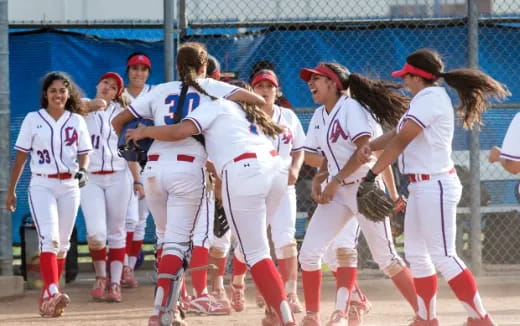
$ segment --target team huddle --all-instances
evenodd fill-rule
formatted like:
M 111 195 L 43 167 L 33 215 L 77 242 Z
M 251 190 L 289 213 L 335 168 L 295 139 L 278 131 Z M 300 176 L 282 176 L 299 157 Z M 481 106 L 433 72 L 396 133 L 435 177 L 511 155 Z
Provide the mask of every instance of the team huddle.
M 219 64 L 200 43 L 184 43 L 175 58 L 180 80 L 152 86 L 146 84 L 151 68 L 151 61 L 144 53 L 133 53 L 127 60 L 128 86 L 117 73 L 107 72 L 99 78 L 94 99 L 81 98 L 78 88 L 66 74 L 55 71 L 44 76 L 39 110 L 26 115 L 17 138 L 6 207 L 12 211 L 16 208 L 16 186 L 30 153 L 31 178 L 28 199 L 39 237 L 41 271 L 43 286 L 39 307 L 42 317 L 59 317 L 71 300 L 58 286 L 79 206 L 85 217 L 88 244 L 96 277 L 90 294 L 95 301 L 122 302 L 121 287 L 137 287 L 134 270 L 144 237 L 146 218 L 151 213 L 156 226 L 157 250 L 156 255 L 157 281 L 148 326 L 188 325 L 185 312 L 209 315 L 224 315 L 245 310 L 245 275 L 249 269 L 257 290 L 257 305 L 265 309 L 262 326 L 297 325 L 295 314 L 303 313 L 300 326 L 321 326 L 320 314 L 322 263 L 328 264 L 336 279 L 335 308 L 325 325 L 360 325 L 372 306 L 357 284 L 357 241 L 362 231 L 374 259 L 412 309 L 412 326 L 439 325 L 436 309 L 437 271 L 442 275 L 467 312 L 466 326 L 496 325 L 483 306 L 474 277 L 455 251 L 456 209 L 462 190 L 451 156 L 455 119 L 452 102 L 440 80 L 456 90 L 462 102 L 456 110 L 466 128 L 480 122 L 482 113 L 487 109 L 489 97 L 504 98 L 510 94 L 505 86 L 476 69 L 459 69 L 446 72 L 440 55 L 424 48 L 409 55 L 403 68 L 391 74 L 404 84 L 371 79 L 352 72 L 338 63 L 324 63 L 300 70 L 300 78 L 306 83 L 317 107 L 306 134 L 295 112 L 280 103 L 280 83 L 273 69 L 255 69 L 248 83 L 219 81 Z M 299 254 L 295 240 L 296 206 L 296 185 L 303 162 L 318 169 L 312 181 L 311 197 L 318 204 L 309 223 Z M 406 209 L 404 225 L 405 260 L 395 251 L 389 214 L 373 218 L 357 205 L 366 191 L 384 193 L 394 211 Z M 513 139 L 520 128 L 518 114 L 508 131 L 502 150 L 496 146 L 490 153 L 489 162 L 500 162 L 510 173 L 519 173 L 520 149 Z M 397 191 L 391 164 L 396 161 L 410 183 L 407 202 Z M 223 286 L 226 262 L 230 248 L 234 249 L 229 293 Z M 304 305 L 300 303 L 298 292 L 298 264 L 301 268 Z M 190 274 L 194 295 L 187 295 L 184 274 Z M 119 153 L 120 149 L 140 152 L 133 159 Z M 267 230 L 269 225 L 276 265 L 271 256 Z M 413 97 L 403 95 L 402 88 L 406 88 Z

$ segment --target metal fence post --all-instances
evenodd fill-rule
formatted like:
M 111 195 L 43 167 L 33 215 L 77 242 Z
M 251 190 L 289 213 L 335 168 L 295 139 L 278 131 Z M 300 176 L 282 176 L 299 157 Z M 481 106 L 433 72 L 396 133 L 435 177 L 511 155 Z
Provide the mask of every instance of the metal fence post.
M 164 82 L 173 81 L 174 79 L 174 30 L 173 26 L 174 18 L 174 0 L 164 0 L 164 5 L 163 10 L 164 20 L 163 25 L 164 23 Z
M 480 135 L 479 126 L 474 126 L 470 132 L 470 167 L 471 175 L 470 202 L 471 224 L 471 260 L 472 270 L 475 275 L 480 274 L 482 266 L 482 248 L 481 241 L 482 237 L 481 222 L 480 199 L 481 199 L 480 186 Z M 478 27 L 479 12 L 477 0 L 468 0 L 468 67 L 478 69 L 478 39 L 479 25 Z
M 10 136 L 9 132 L 10 128 L 9 85 L 9 46 L 8 41 L 9 37 L 8 24 L 8 0 L 0 0 L 0 130 L 3 130 L 0 134 L 0 166 L 4 167 L 8 167 L 10 162 Z M 2 168 L 0 171 L 0 275 L 5 276 L 12 275 L 12 260 L 13 256 L 12 249 L 11 213 L 4 207 L 4 202 L 9 181 L 9 168 Z

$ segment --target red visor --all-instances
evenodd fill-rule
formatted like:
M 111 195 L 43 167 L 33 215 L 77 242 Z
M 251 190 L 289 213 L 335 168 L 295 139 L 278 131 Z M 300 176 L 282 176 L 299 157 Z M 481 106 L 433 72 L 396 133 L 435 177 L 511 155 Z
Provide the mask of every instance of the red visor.
M 127 67 L 129 67 L 134 66 L 138 64 L 142 64 L 151 69 L 151 62 L 149 58 L 147 56 L 143 55 L 134 55 L 136 56 L 132 56 L 127 62 Z
M 402 69 L 397 71 L 392 72 L 392 77 L 402 78 L 407 74 L 411 74 L 419 76 L 425 78 L 425 79 L 434 80 L 438 79 L 438 77 L 434 75 L 433 74 L 421 69 L 407 63 L 406 63 Z
M 110 78 L 114 79 L 116 82 L 118 88 L 117 95 L 118 96 L 120 96 L 122 94 L 124 87 L 124 83 L 122 77 L 118 74 L 114 72 L 107 72 L 101 76 L 98 82 L 98 83 L 105 79 Z
M 315 74 L 325 76 L 332 80 L 336 85 L 339 90 L 343 90 L 343 86 L 339 78 L 333 70 L 324 65 L 319 65 L 313 69 L 309 68 L 304 68 L 300 70 L 300 78 L 305 81 L 308 82 L 311 78 L 313 74 Z
M 216 80 L 220 80 L 221 76 L 220 74 L 220 70 L 216 70 L 216 71 L 212 73 L 212 74 L 207 77 L 209 77 Z
M 262 81 L 268 81 L 276 87 L 278 88 L 279 86 L 278 81 L 276 76 L 271 73 L 267 72 L 261 72 L 254 77 L 252 82 L 251 84 L 254 88 L 254 86 Z

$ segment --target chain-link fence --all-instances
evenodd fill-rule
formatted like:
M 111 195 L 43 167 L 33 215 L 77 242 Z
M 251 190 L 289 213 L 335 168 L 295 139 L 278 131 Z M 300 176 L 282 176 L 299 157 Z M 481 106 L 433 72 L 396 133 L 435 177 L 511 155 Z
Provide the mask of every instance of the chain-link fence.
M 520 269 L 520 208 L 515 193 L 518 178 L 508 174 L 498 165 L 489 165 L 486 154 L 493 145 L 500 145 L 510 121 L 520 109 L 520 81 L 516 76 L 516 68 L 520 62 L 520 3 L 513 0 L 450 0 L 370 0 L 364 1 L 342 0 L 321 1 L 315 0 L 265 0 L 260 2 L 195 0 L 191 1 L 178 0 L 174 19 L 176 28 L 174 35 L 176 42 L 195 41 L 205 43 L 210 53 L 221 62 L 223 71 L 237 73 L 240 79 L 248 80 L 257 62 L 272 65 L 280 80 L 282 90 L 298 115 L 306 131 L 315 106 L 306 85 L 297 77 L 301 67 L 312 67 L 323 61 L 339 62 L 354 72 L 373 78 L 390 79 L 390 72 L 402 66 L 407 55 L 417 49 L 425 47 L 436 49 L 444 58 L 447 70 L 475 65 L 509 87 L 513 95 L 504 104 L 498 104 L 484 116 L 484 125 L 475 137 L 458 126 L 453 142 L 453 155 L 459 175 L 465 187 L 458 214 L 458 249 L 465 259 L 471 259 L 479 270 L 481 260 L 486 271 L 504 267 L 508 270 Z M 80 29 L 76 26 L 68 31 L 97 35 L 101 38 L 86 39 L 82 45 L 65 35 L 54 35 L 50 42 L 68 42 L 73 45 L 61 47 L 63 54 L 55 53 L 52 60 L 65 66 L 71 57 L 77 58 L 71 71 L 84 71 L 74 77 L 83 88 L 92 87 L 100 69 L 119 71 L 125 56 L 135 49 L 151 53 L 154 64 L 153 83 L 162 81 L 157 69 L 162 45 L 155 42 L 163 36 L 157 25 L 140 25 L 120 23 L 115 30 L 100 25 L 94 31 L 91 24 L 85 24 L 90 29 Z M 307 217 L 313 206 L 310 196 L 310 181 L 314 172 L 312 168 L 304 167 L 297 187 L 298 209 L 297 236 L 303 237 Z M 22 75 L 14 77 L 14 89 L 25 83 L 31 74 L 42 74 L 32 68 L 21 69 Z M 472 3 L 477 5 L 478 13 L 473 21 L 469 14 Z M 17 42 L 36 42 L 39 37 L 30 35 Z M 471 209 L 471 199 L 480 193 L 480 202 Z M 128 41 L 128 33 L 148 42 Z M 149 228 L 147 239 L 153 239 L 153 229 Z M 87 58 L 84 49 L 88 50 L 95 58 Z M 113 57 L 121 53 L 117 66 Z M 85 64 L 86 59 L 98 65 Z M 21 120 L 14 114 L 12 120 Z

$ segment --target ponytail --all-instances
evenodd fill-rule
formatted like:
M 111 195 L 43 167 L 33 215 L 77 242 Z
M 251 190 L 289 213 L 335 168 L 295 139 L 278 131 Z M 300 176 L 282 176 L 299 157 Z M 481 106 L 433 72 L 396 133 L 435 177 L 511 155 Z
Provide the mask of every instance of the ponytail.
M 197 90 L 198 92 L 207 96 L 214 100 L 217 98 L 209 94 L 204 90 L 196 80 L 199 76 L 197 71 L 208 64 L 208 54 L 205 48 L 202 44 L 194 42 L 188 42 L 183 44 L 182 44 L 177 55 L 177 67 L 182 84 L 185 85 L 190 86 Z

